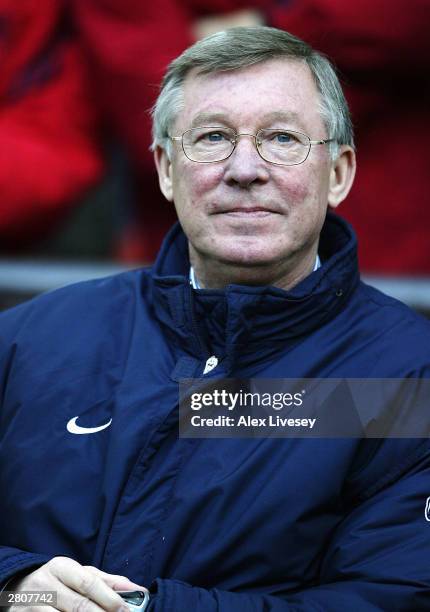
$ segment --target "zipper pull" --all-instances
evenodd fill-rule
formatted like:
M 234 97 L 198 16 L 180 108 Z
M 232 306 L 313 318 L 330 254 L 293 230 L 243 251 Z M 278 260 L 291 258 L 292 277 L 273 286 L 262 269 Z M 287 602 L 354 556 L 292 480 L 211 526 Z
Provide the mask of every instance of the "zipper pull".
M 218 364 L 218 360 L 216 356 L 212 356 L 208 359 L 207 359 L 203 373 L 204 376 L 206 374 L 215 368 Z

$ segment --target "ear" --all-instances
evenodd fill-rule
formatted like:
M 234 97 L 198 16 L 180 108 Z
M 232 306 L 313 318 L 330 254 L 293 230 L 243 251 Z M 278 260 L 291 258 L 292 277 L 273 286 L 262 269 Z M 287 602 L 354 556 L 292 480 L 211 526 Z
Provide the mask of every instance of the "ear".
M 160 188 L 163 194 L 169 202 L 173 201 L 172 172 L 172 163 L 165 149 L 159 146 L 157 146 L 154 152 L 154 159 L 157 170 Z
M 349 145 L 340 145 L 339 154 L 336 160 L 332 162 L 332 166 L 330 172 L 328 200 L 328 205 L 332 208 L 336 208 L 347 196 L 352 186 L 354 180 L 356 168 L 356 160 L 354 150 Z

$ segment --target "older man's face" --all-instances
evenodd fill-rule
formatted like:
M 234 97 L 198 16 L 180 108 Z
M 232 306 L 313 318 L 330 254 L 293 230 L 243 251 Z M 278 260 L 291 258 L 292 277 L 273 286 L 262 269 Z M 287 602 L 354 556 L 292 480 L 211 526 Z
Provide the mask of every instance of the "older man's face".
M 307 160 L 298 166 L 280 166 L 269 163 L 259 156 L 252 138 L 241 136 L 233 154 L 222 162 L 201 164 L 191 161 L 184 155 L 179 142 L 174 142 L 171 162 L 161 150 L 157 159 L 162 189 L 167 198 L 174 201 L 181 224 L 189 240 L 191 259 L 198 270 L 207 265 L 216 265 L 273 270 L 283 268 L 284 264 L 303 262 L 312 267 L 316 253 L 319 235 L 323 224 L 328 203 L 334 206 L 340 201 L 337 171 L 331 162 L 327 145 L 313 146 Z M 227 126 L 239 133 L 254 133 L 263 128 L 286 128 L 307 134 L 313 141 L 329 137 L 318 110 L 319 95 L 308 67 L 297 61 L 275 59 L 240 70 L 208 75 L 189 74 L 184 85 L 184 106 L 171 133 L 176 136 L 195 126 Z

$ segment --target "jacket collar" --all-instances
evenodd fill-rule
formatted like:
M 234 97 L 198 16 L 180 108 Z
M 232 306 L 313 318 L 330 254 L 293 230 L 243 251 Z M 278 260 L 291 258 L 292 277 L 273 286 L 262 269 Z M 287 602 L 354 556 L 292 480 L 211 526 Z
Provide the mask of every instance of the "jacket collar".
M 287 347 L 333 318 L 343 307 L 359 281 L 355 236 L 351 227 L 343 219 L 329 212 L 321 234 L 319 250 L 323 265 L 289 291 L 269 286 L 255 287 L 240 285 L 230 285 L 224 290 L 193 290 L 189 281 L 189 261 L 187 240 L 178 222 L 168 233 L 151 273 L 152 285 L 152 303 L 156 316 L 167 330 L 171 340 L 184 351 L 202 360 L 213 354 L 235 358 L 240 354 L 242 359 L 257 352 L 260 358 Z

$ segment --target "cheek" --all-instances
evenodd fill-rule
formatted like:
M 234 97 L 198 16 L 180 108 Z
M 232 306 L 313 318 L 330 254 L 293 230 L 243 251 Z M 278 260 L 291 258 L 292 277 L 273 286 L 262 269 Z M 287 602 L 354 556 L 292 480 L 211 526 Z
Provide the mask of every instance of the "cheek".
M 194 209 L 202 207 L 203 201 L 208 199 L 208 197 L 217 187 L 222 180 L 223 170 L 220 165 L 212 164 L 199 164 L 190 162 L 179 167 L 178 167 L 173 177 L 174 199 L 181 201 L 183 205 Z
M 323 180 L 322 173 L 310 165 L 306 166 L 303 164 L 295 168 L 295 171 L 291 173 L 285 185 L 285 193 L 288 194 L 288 200 L 292 207 L 298 212 L 308 210 L 316 206 L 318 209 L 321 199 L 327 203 L 327 186 Z
M 305 206 L 311 195 L 312 191 L 309 174 L 304 173 L 296 170 L 295 172 L 288 171 L 288 175 L 282 177 L 282 180 L 278 182 L 278 192 L 283 199 L 289 213 L 297 212 Z
M 309 185 L 306 181 L 302 180 L 297 180 L 290 183 L 288 187 L 288 193 L 290 202 L 294 206 L 299 206 L 305 203 L 309 197 L 310 190 Z

